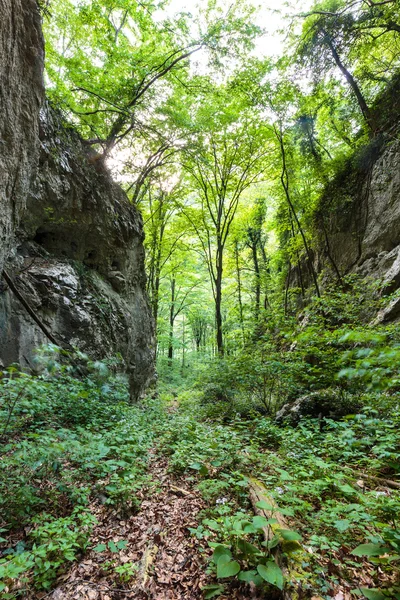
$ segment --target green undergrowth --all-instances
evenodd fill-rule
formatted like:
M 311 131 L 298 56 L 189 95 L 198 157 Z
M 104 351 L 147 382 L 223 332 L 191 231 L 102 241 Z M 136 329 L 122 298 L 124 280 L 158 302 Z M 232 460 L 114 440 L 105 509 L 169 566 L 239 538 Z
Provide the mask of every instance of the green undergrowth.
M 152 484 L 147 471 L 148 452 L 153 442 L 153 430 L 150 424 L 162 418 L 162 412 L 149 402 L 145 407 L 128 405 L 127 381 L 112 373 L 112 365 L 88 362 L 85 357 L 79 357 L 79 366 L 68 358 L 67 364 L 56 363 L 54 349 L 50 349 L 45 371 L 39 376 L 34 377 L 11 370 L 2 373 L 0 386 L 0 596 L 6 598 L 20 597 L 31 588 L 49 588 L 60 574 L 90 546 L 90 536 L 96 521 L 94 508 L 102 503 L 124 516 L 136 511 L 140 505 L 136 492 Z M 84 373 L 84 377 L 76 378 L 77 370 Z
M 400 597 L 399 576 L 400 533 L 398 522 L 400 511 L 400 496 L 398 491 L 372 480 L 368 476 L 398 480 L 400 468 L 400 420 L 396 397 L 388 400 L 385 412 L 366 405 L 359 414 L 348 416 L 341 420 L 303 419 L 297 427 L 279 426 L 270 418 L 255 413 L 248 420 L 238 416 L 226 424 L 224 411 L 222 421 L 204 419 L 204 413 L 198 410 L 198 398 L 186 392 L 177 398 L 181 408 L 162 422 L 159 441 L 160 449 L 168 455 L 171 472 L 184 475 L 197 486 L 207 504 L 200 526 L 191 531 L 203 548 L 213 547 L 213 556 L 208 569 L 217 582 L 205 589 L 205 598 L 211 598 L 228 592 L 227 583 L 251 581 L 265 590 L 266 597 L 278 597 L 284 585 L 294 599 L 300 582 L 305 597 L 317 596 L 328 599 L 340 592 L 350 594 L 352 598 L 371 598 L 375 600 Z M 270 507 L 273 514 L 270 522 L 254 516 L 254 507 L 249 503 L 249 476 L 256 477 L 278 508 Z M 296 569 L 287 577 L 274 560 L 276 549 L 286 542 L 301 540 L 303 551 L 288 558 L 288 565 L 294 564 Z M 277 511 L 287 519 L 288 531 L 277 530 L 275 518 Z M 269 526 L 275 531 L 271 542 L 265 543 L 262 528 Z
M 12 370 L 3 372 L 0 384 L 0 461 L 0 595 L 6 599 L 23 597 L 34 589 L 50 589 L 59 575 L 94 546 L 90 536 L 96 523 L 96 509 L 103 503 L 123 518 L 139 510 L 138 492 L 155 489 L 147 466 L 150 447 L 167 457 L 171 475 L 185 478 L 188 486 L 199 490 L 207 506 L 199 516 L 199 525 L 190 530 L 204 556 L 212 583 L 204 589 L 204 598 L 226 597 L 240 585 L 245 596 L 249 583 L 257 585 L 260 597 L 280 598 L 283 590 L 292 597 L 319 597 L 327 600 L 343 592 L 347 597 L 372 599 L 399 598 L 400 514 L 400 491 L 385 484 L 385 479 L 398 481 L 400 468 L 399 399 L 396 385 L 385 384 L 387 352 L 377 352 L 369 357 L 379 375 L 379 391 L 363 374 L 366 355 L 362 352 L 354 364 L 357 371 L 342 375 L 363 377 L 367 391 L 360 411 L 337 420 L 302 418 L 296 427 L 277 424 L 273 418 L 248 409 L 247 413 L 219 411 L 216 403 L 212 412 L 202 403 L 198 387 L 175 393 L 163 391 L 157 399 L 146 398 L 140 405 L 129 405 L 127 383 L 114 364 L 92 363 L 82 356 L 57 362 L 57 353 L 50 347 L 45 368 L 39 376 L 28 376 Z M 267 516 L 256 515 L 248 490 L 251 477 L 264 487 L 267 498 L 257 505 Z M 277 521 L 278 512 L 288 521 L 283 528 Z M 264 529 L 271 531 L 266 541 Z

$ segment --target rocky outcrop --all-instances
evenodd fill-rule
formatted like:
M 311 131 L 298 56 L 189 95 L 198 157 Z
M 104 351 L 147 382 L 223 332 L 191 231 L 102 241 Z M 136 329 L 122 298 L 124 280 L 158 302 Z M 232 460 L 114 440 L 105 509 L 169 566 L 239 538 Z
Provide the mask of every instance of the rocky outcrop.
M 315 391 L 300 397 L 292 403 L 287 403 L 280 409 L 276 415 L 276 420 L 279 425 L 285 423 L 293 425 L 297 425 L 301 419 L 305 417 L 338 419 L 348 414 L 356 412 L 361 408 L 355 397 L 344 393 L 341 389 L 329 388 L 328 389 Z
M 317 223 L 321 231 L 317 260 L 319 270 L 331 268 L 334 262 L 337 269 L 342 275 L 354 272 L 366 277 L 380 278 L 385 284 L 385 293 L 391 293 L 400 286 L 400 142 L 384 136 L 379 145 L 366 148 L 355 160 L 346 177 L 341 181 L 335 180 L 325 193 Z M 366 152 L 371 155 L 366 159 Z
M 153 321 L 145 290 L 143 227 L 140 213 L 129 201 L 122 189 L 114 182 L 99 156 L 88 149 L 74 130 L 67 125 L 56 111 L 45 105 L 39 110 L 42 99 L 43 46 L 36 0 L 0 0 L 4 32 L 0 51 L 1 67 L 0 103 L 2 118 L 0 123 L 1 213 L 0 267 L 6 269 L 0 288 L 0 364 L 18 363 L 26 369 L 34 366 L 35 348 L 50 340 L 67 349 L 76 348 L 88 354 L 94 360 L 121 354 L 129 371 L 132 399 L 140 395 L 154 375 L 154 342 Z
M 400 289 L 400 77 L 398 75 L 376 101 L 374 108 L 379 132 L 364 147 L 360 147 L 346 162 L 326 186 L 320 198 L 314 217 L 311 253 L 321 289 L 332 281 L 337 281 L 347 275 L 354 274 L 380 282 L 382 295 L 388 295 Z M 291 287 L 315 290 L 308 263 L 304 258 L 299 265 L 291 269 L 289 282 Z M 393 301 L 377 318 L 379 322 L 388 322 L 400 319 L 399 303 Z M 297 302 L 301 308 L 304 304 L 304 299 L 299 297 Z
M 22 213 L 17 234 L 18 244 L 8 261 L 7 271 L 13 273 L 16 286 L 28 304 L 60 345 L 66 348 L 76 347 L 95 358 L 102 358 L 120 353 L 126 361 L 131 377 L 131 389 L 133 397 L 138 397 L 153 375 L 153 324 L 145 290 L 143 232 L 141 215 L 129 201 L 120 187 L 112 181 L 109 173 L 100 160 L 95 161 L 75 132 L 67 127 L 59 115 L 47 105 L 42 111 L 40 122 L 41 152 L 38 171 L 26 203 L 26 210 Z M 48 341 L 45 334 L 32 319 L 25 307 L 10 289 L 4 289 L 0 299 L 0 356 L 4 364 L 17 362 L 24 366 L 32 366 L 34 349 L 40 344 Z
M 0 34 L 0 209 L 0 273 L 3 267 L 4 260 L 12 244 L 13 235 L 20 215 L 25 205 L 32 176 L 38 160 L 39 144 L 38 130 L 39 112 L 44 93 L 42 75 L 43 69 L 44 47 L 38 10 L 36 0 L 0 0 L 1 29 Z

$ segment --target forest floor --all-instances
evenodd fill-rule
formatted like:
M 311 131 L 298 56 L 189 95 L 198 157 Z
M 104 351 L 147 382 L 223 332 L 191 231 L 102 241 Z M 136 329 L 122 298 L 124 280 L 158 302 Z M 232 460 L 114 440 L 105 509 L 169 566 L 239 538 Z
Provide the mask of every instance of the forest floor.
M 199 527 L 198 514 L 205 506 L 200 494 L 188 484 L 187 480 L 174 478 L 168 472 L 168 461 L 152 451 L 149 469 L 152 480 L 158 483 L 150 495 L 146 489 L 138 493 L 141 499 L 140 510 L 135 515 L 125 516 L 101 506 L 93 507 L 98 522 L 92 534 L 92 544 L 106 545 L 108 549 L 104 552 L 89 551 L 82 561 L 75 564 L 59 581 L 57 587 L 48 597 L 54 600 L 116 600 L 122 598 L 173 600 L 203 598 L 201 589 L 207 582 L 204 559 L 198 551 L 196 540 L 189 534 L 189 528 Z M 117 543 L 125 542 L 116 559 L 108 546 L 109 542 Z M 123 565 L 134 565 L 138 568 L 131 574 L 128 569 L 123 573 Z M 42 598 L 43 594 L 38 593 L 33 598 Z M 121 566 L 121 576 L 115 571 Z
M 203 599 L 206 586 L 213 588 L 214 578 L 205 571 L 212 552 L 199 546 L 199 541 L 189 532 L 200 527 L 201 519 L 199 515 L 207 506 L 190 478 L 174 477 L 168 470 L 168 459 L 152 451 L 148 470 L 156 486 L 149 495 L 149 489 L 138 492 L 141 500 L 140 510 L 134 515 L 124 516 L 103 506 L 93 506 L 92 511 L 97 520 L 91 539 L 92 544 L 104 545 L 108 548 L 101 552 L 92 549 L 66 573 L 58 579 L 56 589 L 49 593 L 35 592 L 29 597 L 33 599 L 66 600 L 119 600 L 133 598 L 140 600 L 190 600 Z M 231 582 L 228 597 L 225 593 L 221 598 L 244 600 L 248 598 L 261 598 L 253 585 L 251 590 L 236 582 Z M 109 547 L 110 542 L 117 545 L 122 540 L 125 544 L 116 557 Z M 134 564 L 137 568 L 132 573 L 123 566 Z M 117 574 L 120 566 L 121 575 Z
M 296 428 L 278 426 L 268 418 L 255 414 L 250 418 L 210 419 L 186 391 L 179 402 L 166 394 L 160 399 L 147 399 L 140 408 L 121 405 L 106 417 L 102 412 L 111 406 L 102 404 L 96 417 L 97 399 L 89 408 L 79 403 L 78 426 L 71 422 L 72 407 L 55 406 L 51 417 L 29 399 L 29 420 L 23 407 L 20 415 L 14 413 L 15 427 L 1 457 L 0 493 L 4 482 L 9 494 L 2 506 L 14 523 L 0 544 L 0 597 L 36 600 L 186 600 L 218 597 L 222 600 L 282 598 L 301 598 L 346 600 L 400 598 L 397 546 L 400 539 L 397 523 L 400 505 L 399 484 L 394 471 L 399 457 L 400 440 L 398 417 L 362 415 L 339 422 L 327 422 L 322 432 L 318 421 L 308 420 Z M 255 477 L 268 495 L 259 508 L 251 501 L 250 478 Z M 269 539 L 264 535 L 278 520 L 285 520 Z M 286 541 L 297 543 L 297 550 L 285 550 Z M 50 388 L 41 387 L 41 403 Z M 68 380 L 70 386 L 81 385 Z

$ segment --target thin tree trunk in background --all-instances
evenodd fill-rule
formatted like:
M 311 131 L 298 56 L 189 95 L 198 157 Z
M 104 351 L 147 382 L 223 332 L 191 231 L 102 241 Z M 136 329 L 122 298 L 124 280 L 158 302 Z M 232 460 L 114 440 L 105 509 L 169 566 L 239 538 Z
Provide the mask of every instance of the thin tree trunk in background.
M 168 355 L 168 359 L 170 364 L 172 364 L 173 354 L 173 338 L 174 332 L 175 310 L 175 289 L 176 281 L 174 277 L 171 281 L 171 298 L 170 305 L 169 328 L 169 336 Z
M 296 250 L 297 262 L 297 268 L 299 279 L 301 290 L 302 297 L 304 300 L 305 294 L 305 288 L 301 269 L 300 264 L 300 255 L 298 251 L 299 250 Z M 291 229 L 293 240 L 295 237 L 295 232 L 293 223 L 292 216 L 290 209 L 289 210 L 289 216 L 291 225 Z
M 281 183 L 285 193 L 286 199 L 295 220 L 298 229 L 302 238 L 304 246 L 308 259 L 310 269 L 316 290 L 317 296 L 320 297 L 320 292 L 316 273 L 313 264 L 311 252 L 308 245 L 305 234 L 302 228 L 300 221 L 296 212 L 291 198 L 289 184 L 289 178 L 286 161 L 286 153 L 282 135 L 282 133 L 278 134 L 275 128 L 275 131 L 279 141 L 281 149 L 282 166 Z
M 338 278 L 339 283 L 342 287 L 343 283 L 342 278 L 338 267 L 332 255 L 331 250 L 328 234 L 325 224 L 325 222 L 323 214 L 320 214 L 320 220 L 321 222 L 324 235 L 326 244 L 326 249 L 328 257 L 336 274 Z
M 260 309 L 261 290 L 260 279 L 260 271 L 258 258 L 257 247 L 257 243 L 254 241 L 251 245 L 252 255 L 255 274 L 255 320 L 257 323 L 259 319 Z
M 223 256 L 223 251 L 222 244 L 218 241 L 217 257 L 216 262 L 216 273 L 217 271 L 215 282 L 215 308 L 216 330 L 216 335 L 217 349 L 218 355 L 222 357 L 224 354 L 223 333 L 222 326 L 222 285 L 223 263 L 222 264 Z
M 291 263 L 289 260 L 288 267 L 288 274 L 286 279 L 285 294 L 284 310 L 284 314 L 287 315 L 288 313 L 288 295 L 290 286 L 291 268 Z
M 239 262 L 239 256 L 238 243 L 239 242 L 235 241 L 234 251 L 236 267 L 238 290 L 239 313 L 240 323 L 242 333 L 243 345 L 245 344 L 245 334 L 244 325 L 243 312 L 242 293 L 241 278 Z
M 185 316 L 183 313 L 182 335 L 182 371 L 184 370 L 185 364 Z
M 270 303 L 268 297 L 268 287 L 267 283 L 268 279 L 269 269 L 268 261 L 264 245 L 261 239 L 259 241 L 259 247 L 260 249 L 263 262 L 265 276 L 264 289 L 264 309 L 270 308 Z

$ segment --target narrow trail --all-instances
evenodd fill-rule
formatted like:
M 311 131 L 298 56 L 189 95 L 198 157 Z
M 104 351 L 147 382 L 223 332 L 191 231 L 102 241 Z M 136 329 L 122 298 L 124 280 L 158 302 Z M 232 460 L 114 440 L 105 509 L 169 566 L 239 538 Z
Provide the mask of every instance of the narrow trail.
M 140 600 L 193 600 L 203 598 L 201 588 L 209 582 L 205 570 L 205 559 L 199 551 L 198 541 L 190 533 L 188 527 L 198 527 L 197 515 L 204 507 L 204 503 L 197 491 L 190 489 L 186 480 L 175 480 L 167 471 L 168 463 L 164 457 L 155 456 L 151 459 L 149 470 L 157 488 L 152 496 L 141 491 L 142 502 L 138 513 L 125 519 L 100 504 L 95 511 L 98 521 L 92 538 L 96 543 L 107 544 L 113 542 L 126 541 L 126 547 L 114 554 L 108 550 L 100 553 L 93 550 L 87 552 L 81 562 L 74 564 L 70 571 L 61 577 L 55 590 L 48 594 L 39 594 L 31 597 L 54 600 L 115 600 L 133 598 Z M 137 569 L 128 581 L 117 572 L 121 565 L 136 564 Z

